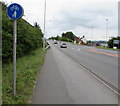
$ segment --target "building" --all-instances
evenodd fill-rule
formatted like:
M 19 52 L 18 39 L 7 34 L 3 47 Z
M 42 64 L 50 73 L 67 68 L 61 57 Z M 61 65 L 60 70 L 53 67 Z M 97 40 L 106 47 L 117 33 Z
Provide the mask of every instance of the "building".
M 105 41 L 100 41 L 96 42 L 95 46 L 108 47 L 108 43 Z
M 75 37 L 74 42 L 74 43 L 83 44 L 87 44 L 87 38 L 86 40 L 85 36 L 81 37 Z

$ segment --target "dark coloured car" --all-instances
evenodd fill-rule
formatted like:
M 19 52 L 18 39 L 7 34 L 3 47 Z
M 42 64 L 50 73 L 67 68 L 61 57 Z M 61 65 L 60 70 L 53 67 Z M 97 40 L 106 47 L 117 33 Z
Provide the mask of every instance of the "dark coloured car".
M 54 44 L 58 44 L 58 42 L 56 41 L 54 41 Z

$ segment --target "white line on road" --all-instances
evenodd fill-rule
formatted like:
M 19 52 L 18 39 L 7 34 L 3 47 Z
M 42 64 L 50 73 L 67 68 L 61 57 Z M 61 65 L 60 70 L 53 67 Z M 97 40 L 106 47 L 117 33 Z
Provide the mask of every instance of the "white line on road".
M 88 70 L 87 71 L 98 80 L 105 85 L 114 92 L 118 95 L 120 95 L 118 91 L 115 90 L 103 81 L 95 75 Z
M 76 60 L 72 57 L 66 53 L 64 52 L 66 55 L 75 61 L 79 64 L 87 70 L 85 71 L 87 71 L 98 80 L 110 89 L 118 95 L 120 95 L 118 88 L 117 90 L 112 87 L 99 77 L 96 75 L 90 70 L 80 63 L 78 63 L 80 62 Z

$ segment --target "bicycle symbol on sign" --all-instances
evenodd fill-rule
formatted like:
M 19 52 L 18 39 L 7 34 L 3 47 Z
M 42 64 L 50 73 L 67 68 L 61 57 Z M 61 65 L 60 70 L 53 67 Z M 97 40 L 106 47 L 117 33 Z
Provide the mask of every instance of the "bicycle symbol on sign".
M 14 5 L 10 8 L 13 12 L 14 10 L 19 11 L 19 7 L 16 6 L 18 5 Z

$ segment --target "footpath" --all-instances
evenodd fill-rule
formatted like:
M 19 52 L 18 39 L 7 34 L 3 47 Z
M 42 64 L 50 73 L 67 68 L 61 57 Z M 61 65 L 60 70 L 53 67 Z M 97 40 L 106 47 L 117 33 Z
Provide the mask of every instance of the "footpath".
M 65 84 L 64 80 L 59 72 L 59 68 L 57 67 L 56 60 L 54 58 L 53 54 L 52 49 L 49 49 L 46 54 L 45 61 L 43 66 L 40 72 L 36 85 L 31 104 L 73 104 L 73 102 L 69 96 L 67 90 L 65 86 Z

